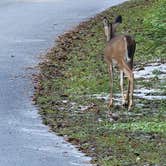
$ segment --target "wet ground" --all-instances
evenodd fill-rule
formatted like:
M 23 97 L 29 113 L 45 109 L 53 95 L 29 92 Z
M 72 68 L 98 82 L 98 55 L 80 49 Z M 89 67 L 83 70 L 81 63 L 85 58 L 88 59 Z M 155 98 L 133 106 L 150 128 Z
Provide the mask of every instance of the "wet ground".
M 0 5 L 0 55 L 0 117 L 0 166 L 39 166 L 56 166 L 85 165 L 90 159 L 77 151 L 74 147 L 67 143 L 60 137 L 48 132 L 48 128 L 41 124 L 41 120 L 37 112 L 37 108 L 33 106 L 30 98 L 33 94 L 33 86 L 31 80 L 31 75 L 34 71 L 29 69 L 39 62 L 38 55 L 42 53 L 53 44 L 55 37 L 88 17 L 93 15 L 103 10 L 112 4 L 116 4 L 123 1 L 99 1 L 95 0 L 85 1 L 84 0 L 78 1 L 74 0 L 70 1 L 54 0 L 15 0 L 1 0 Z

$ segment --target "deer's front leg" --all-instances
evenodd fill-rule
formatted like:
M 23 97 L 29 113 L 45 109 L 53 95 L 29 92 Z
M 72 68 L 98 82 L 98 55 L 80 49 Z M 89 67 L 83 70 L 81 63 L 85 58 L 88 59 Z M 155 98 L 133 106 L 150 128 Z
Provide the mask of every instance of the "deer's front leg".
M 110 82 L 110 96 L 109 107 L 112 107 L 113 105 L 113 92 L 112 94 L 113 86 L 113 68 L 112 64 L 109 64 L 109 68 Z
M 122 97 L 122 105 L 125 106 L 126 104 L 126 102 L 124 92 L 124 87 L 123 89 L 124 83 L 123 84 L 124 80 L 124 73 L 121 69 L 120 74 L 120 84 Z

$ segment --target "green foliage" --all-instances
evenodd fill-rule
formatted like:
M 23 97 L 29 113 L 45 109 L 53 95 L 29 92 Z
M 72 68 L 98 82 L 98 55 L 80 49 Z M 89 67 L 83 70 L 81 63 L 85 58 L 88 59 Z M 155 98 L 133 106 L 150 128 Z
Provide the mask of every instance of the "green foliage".
M 139 32 L 137 36 L 136 36 L 138 40 L 138 46 L 139 44 L 138 50 L 139 50 L 138 54 L 142 52 L 142 54 L 139 54 L 142 56 L 142 60 L 150 60 L 165 59 L 166 55 L 165 43 L 166 37 L 166 20 L 165 22 L 166 14 L 166 1 L 164 0 L 159 0 L 154 3 L 152 8 L 151 9 L 144 12 L 143 17 L 143 21 L 142 23 L 144 28 L 142 30 L 140 34 Z
M 164 122 L 154 122 L 142 121 L 139 121 L 135 122 L 121 123 L 105 126 L 108 127 L 114 130 L 122 129 L 126 129 L 126 130 L 134 132 L 137 131 L 147 132 L 151 132 L 166 133 L 166 123 Z

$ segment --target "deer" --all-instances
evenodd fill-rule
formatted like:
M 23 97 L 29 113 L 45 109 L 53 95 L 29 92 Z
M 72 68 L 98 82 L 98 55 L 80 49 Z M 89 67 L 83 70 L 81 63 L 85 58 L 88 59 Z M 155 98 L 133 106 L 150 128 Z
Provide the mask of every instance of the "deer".
M 129 35 L 125 34 L 117 35 L 116 32 L 117 27 L 122 23 L 122 17 L 123 16 L 119 15 L 111 22 L 110 23 L 107 17 L 103 17 L 104 30 L 106 38 L 106 45 L 104 51 L 104 58 L 107 64 L 109 70 L 110 80 L 110 92 L 109 107 L 113 107 L 113 95 L 112 91 L 113 87 L 113 67 L 116 66 L 120 71 L 120 83 L 122 99 L 122 106 L 127 106 L 129 111 L 130 111 L 133 105 L 133 97 L 134 83 L 133 64 L 133 60 L 136 47 L 136 43 L 133 37 Z M 124 92 L 124 77 L 127 77 L 128 83 L 127 89 L 127 93 L 125 95 Z

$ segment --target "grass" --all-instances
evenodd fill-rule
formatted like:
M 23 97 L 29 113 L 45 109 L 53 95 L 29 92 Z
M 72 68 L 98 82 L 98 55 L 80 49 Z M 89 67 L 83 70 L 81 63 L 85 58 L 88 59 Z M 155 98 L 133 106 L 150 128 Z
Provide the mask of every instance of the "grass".
M 40 69 L 40 73 L 37 77 L 38 81 L 35 85 L 35 99 L 40 108 L 40 113 L 43 119 L 43 123 L 50 126 L 51 129 L 60 135 L 68 135 L 68 141 L 76 145 L 82 151 L 92 157 L 92 163 L 96 163 L 101 166 L 134 165 L 159 165 L 163 166 L 166 162 L 165 156 L 166 154 L 166 132 L 165 117 L 166 104 L 165 100 L 148 100 L 135 97 L 134 101 L 136 105 L 130 113 L 126 109 L 116 105 L 110 110 L 107 106 L 107 100 L 99 99 L 95 96 L 102 94 L 108 94 L 109 90 L 109 79 L 106 65 L 103 59 L 103 51 L 105 43 L 105 38 L 103 33 L 102 20 L 103 16 L 107 16 L 111 20 L 114 13 L 123 15 L 123 24 L 119 29 L 120 33 L 128 31 L 135 36 L 137 42 L 137 46 L 134 63 L 136 67 L 144 67 L 146 63 L 158 61 L 162 63 L 166 60 L 165 42 L 166 20 L 165 22 L 166 14 L 165 0 L 133 0 L 107 10 L 86 22 L 82 23 L 75 29 L 59 37 L 56 45 L 46 56 L 47 60 L 39 64 Z M 162 90 L 162 94 L 166 91 L 165 78 L 159 81 L 158 77 L 161 73 L 157 69 L 153 73 L 157 77 L 148 79 L 141 79 L 135 80 L 136 83 L 135 88 L 145 87 L 148 88 L 156 88 Z M 113 91 L 117 94 L 120 88 L 119 83 L 118 72 L 116 71 Z

